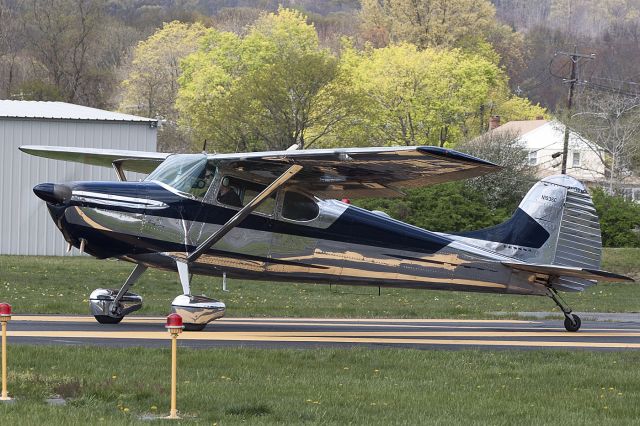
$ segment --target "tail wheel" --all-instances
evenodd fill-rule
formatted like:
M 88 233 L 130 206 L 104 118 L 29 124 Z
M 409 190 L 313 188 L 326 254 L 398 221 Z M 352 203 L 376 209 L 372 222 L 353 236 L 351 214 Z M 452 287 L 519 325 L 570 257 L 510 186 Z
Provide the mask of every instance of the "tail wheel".
M 121 322 L 123 318 L 124 317 L 113 317 L 105 315 L 94 315 L 95 319 L 101 324 L 117 324 Z
M 564 324 L 566 330 L 570 332 L 574 332 L 578 331 L 581 325 L 581 321 L 580 317 L 574 314 L 571 314 L 571 318 L 567 316 L 565 319 Z
M 207 324 L 185 323 L 184 324 L 184 330 L 187 331 L 201 331 L 205 328 Z

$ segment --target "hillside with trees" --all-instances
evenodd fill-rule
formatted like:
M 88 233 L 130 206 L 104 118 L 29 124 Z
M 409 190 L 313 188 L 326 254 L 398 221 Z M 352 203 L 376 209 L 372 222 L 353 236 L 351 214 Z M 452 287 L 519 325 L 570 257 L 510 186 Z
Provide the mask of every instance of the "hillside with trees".
M 296 143 L 301 149 L 338 146 L 431 145 L 453 147 L 487 157 L 512 152 L 508 141 L 474 144 L 487 130 L 490 117 L 500 115 L 503 121 L 557 117 L 600 147 L 608 175 L 607 193 L 615 193 L 617 181 L 640 169 L 640 4 L 635 0 L 544 0 L 537 2 L 518 0 L 115 0 L 0 0 L 0 99 L 58 100 L 160 119 L 159 150 L 183 152 L 207 149 L 219 152 L 284 149 Z M 427 227 L 445 216 L 427 212 L 424 200 L 458 199 L 446 193 L 457 193 L 467 204 L 466 223 L 451 222 L 449 231 L 489 223 L 509 213 L 529 183 L 530 171 L 517 168 L 527 162 L 521 152 L 509 156 L 511 173 L 490 183 L 475 182 L 421 191 L 387 208 L 397 216 Z M 566 110 L 567 84 L 571 67 L 569 52 L 575 50 L 595 57 L 578 62 L 573 110 Z M 517 188 L 508 185 L 519 177 L 523 184 Z M 491 199 L 496 192 L 506 196 Z M 626 237 L 616 241 L 637 241 Z

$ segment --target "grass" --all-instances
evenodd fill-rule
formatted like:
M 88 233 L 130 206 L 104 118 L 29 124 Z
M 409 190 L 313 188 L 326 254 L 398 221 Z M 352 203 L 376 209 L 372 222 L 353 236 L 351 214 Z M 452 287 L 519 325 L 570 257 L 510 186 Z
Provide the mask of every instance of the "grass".
M 179 349 L 178 408 L 188 422 L 225 425 L 250 424 L 556 424 L 560 420 L 568 424 L 620 425 L 635 424 L 640 416 L 640 352 L 500 351 L 496 352 L 341 349 L 323 350 Z M 16 404 L 0 405 L 2 424 L 145 424 L 138 419 L 145 414 L 166 415 L 169 410 L 169 351 L 154 349 L 113 349 L 97 351 L 93 348 L 16 345 L 9 349 L 9 392 L 18 398 Z M 42 400 L 56 394 L 68 399 L 67 406 L 47 406 Z
M 546 297 L 532 297 L 382 288 L 380 297 L 377 288 L 298 284 L 283 284 L 251 281 L 229 280 L 230 293 L 221 292 L 221 279 L 209 277 L 195 277 L 192 288 L 194 294 L 202 293 L 223 300 L 227 305 L 227 316 L 343 317 L 454 318 L 488 318 L 491 312 L 549 311 L 556 306 Z M 99 287 L 115 288 L 120 286 L 132 269 L 131 264 L 85 257 L 40 257 L 0 256 L 0 300 L 12 303 L 15 313 L 88 313 L 87 299 L 92 290 Z M 567 293 L 564 298 L 577 311 L 608 312 L 640 312 L 640 285 L 633 283 L 612 283 L 595 286 L 582 293 Z M 138 314 L 167 315 L 171 301 L 180 291 L 177 274 L 150 269 L 131 290 L 143 295 L 145 306 Z M 605 249 L 603 268 L 640 278 L 640 249 Z

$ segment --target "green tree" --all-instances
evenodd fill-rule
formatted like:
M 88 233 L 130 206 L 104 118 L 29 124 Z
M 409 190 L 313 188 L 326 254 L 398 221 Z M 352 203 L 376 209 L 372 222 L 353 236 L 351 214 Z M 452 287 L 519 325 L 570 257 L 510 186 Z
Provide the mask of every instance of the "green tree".
M 522 66 L 523 59 L 521 55 L 523 40 L 521 36 L 495 18 L 495 8 L 489 0 L 361 0 L 362 8 L 362 34 L 380 48 L 390 43 L 409 42 L 421 49 L 436 47 L 449 48 L 460 48 L 468 52 L 479 54 L 496 63 L 502 58 L 505 64 Z
M 378 49 L 370 49 L 360 53 L 351 48 L 345 49 L 342 56 L 345 68 L 350 72 L 354 91 L 359 95 L 362 102 L 358 115 L 352 119 L 349 139 L 360 145 L 450 145 L 484 131 L 485 110 L 504 111 L 511 118 L 523 119 L 540 113 L 543 109 L 531 105 L 527 100 L 512 97 L 509 93 L 504 72 L 492 62 L 480 56 L 467 54 L 458 49 L 440 49 L 428 48 L 420 51 L 415 45 L 405 43 Z
M 201 48 L 186 58 L 183 64 L 184 72 L 181 77 L 177 105 L 185 125 L 192 130 L 196 138 L 212 140 L 217 150 L 226 151 L 265 149 L 285 149 L 294 144 L 302 148 L 310 147 L 335 132 L 338 124 L 348 113 L 350 102 L 340 78 L 340 69 L 337 58 L 328 51 L 320 48 L 316 31 L 299 12 L 281 8 L 278 12 L 264 15 L 254 23 L 245 37 L 239 37 L 231 33 L 212 31 L 204 38 Z
M 597 188 L 592 191 L 592 198 L 598 214 L 600 221 L 603 245 L 607 247 L 640 247 L 640 206 L 632 201 L 628 200 L 621 196 L 608 194 L 601 188 Z
M 451 182 L 422 188 L 408 190 L 406 196 L 400 200 L 394 199 L 364 199 L 355 201 L 357 205 L 372 210 L 381 210 L 395 218 L 429 230 L 443 232 L 457 232 L 475 230 L 499 224 L 508 218 L 513 211 L 508 208 L 502 207 L 493 208 L 487 204 L 483 194 L 473 190 L 463 182 Z
M 175 108 L 175 104 L 178 90 L 178 78 L 181 74 L 180 61 L 189 54 L 198 49 L 200 40 L 206 34 L 207 30 L 203 25 L 198 23 L 190 24 L 173 21 L 164 25 L 147 39 L 139 42 L 133 52 L 132 59 L 127 71 L 127 76 L 122 85 L 123 91 L 120 109 L 130 113 L 143 115 L 149 117 L 159 117 L 163 119 L 164 123 L 159 132 L 159 149 L 165 151 L 184 151 L 190 148 L 186 137 L 177 130 L 178 113 Z

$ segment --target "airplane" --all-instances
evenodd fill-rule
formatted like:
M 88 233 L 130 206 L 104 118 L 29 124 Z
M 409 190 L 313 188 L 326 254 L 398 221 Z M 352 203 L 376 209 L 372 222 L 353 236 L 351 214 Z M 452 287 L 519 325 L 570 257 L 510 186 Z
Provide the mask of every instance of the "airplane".
M 209 297 L 192 295 L 190 285 L 193 274 L 268 281 L 335 284 L 549 296 L 565 315 L 564 325 L 567 331 L 579 331 L 581 320 L 561 298 L 559 292 L 579 292 L 599 281 L 634 281 L 628 277 L 600 270 L 601 252 L 601 231 L 594 206 L 584 185 L 568 175 L 547 176 L 532 186 L 510 219 L 494 227 L 456 234 L 430 231 L 391 218 L 383 212 L 370 211 L 339 200 L 367 197 L 401 197 L 405 189 L 480 176 L 502 169 L 494 163 L 449 149 L 431 146 L 295 150 L 221 154 L 182 154 L 43 146 L 21 146 L 21 151 L 36 156 L 113 168 L 118 181 L 86 181 L 38 184 L 32 191 L 47 204 L 51 217 L 69 245 L 100 259 L 116 258 L 136 265 L 120 289 L 95 289 L 89 299 L 91 312 L 99 323 L 116 324 L 143 305 L 141 296 L 128 291 L 149 267 L 177 272 L 183 291 L 172 301 L 171 310 L 183 316 L 186 330 L 200 330 L 225 314 L 226 304 Z M 140 181 L 127 181 L 126 172 L 144 173 L 147 177 Z

